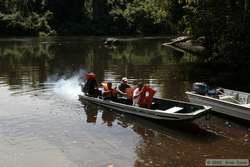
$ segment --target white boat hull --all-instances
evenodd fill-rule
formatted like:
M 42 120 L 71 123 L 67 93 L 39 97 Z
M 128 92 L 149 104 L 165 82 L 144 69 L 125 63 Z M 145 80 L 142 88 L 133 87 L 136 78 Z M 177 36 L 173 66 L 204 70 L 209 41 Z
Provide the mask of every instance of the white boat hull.
M 225 101 L 215 98 L 207 96 L 205 96 L 193 93 L 194 92 L 186 92 L 187 95 L 190 101 L 190 102 L 198 104 L 211 106 L 213 111 L 223 114 L 228 115 L 232 117 L 243 119 L 249 121 L 250 121 L 250 108 L 246 106 L 239 104 L 238 104 L 231 102 Z

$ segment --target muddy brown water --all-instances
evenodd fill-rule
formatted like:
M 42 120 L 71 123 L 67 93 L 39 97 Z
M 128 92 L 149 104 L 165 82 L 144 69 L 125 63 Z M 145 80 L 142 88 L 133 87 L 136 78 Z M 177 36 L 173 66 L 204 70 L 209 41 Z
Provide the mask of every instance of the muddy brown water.
M 62 167 L 137 167 L 196 166 L 205 166 L 205 160 L 210 158 L 243 159 L 250 159 L 250 125 L 234 119 L 211 113 L 211 119 L 201 118 L 189 124 L 179 123 L 163 123 L 113 111 L 88 103 L 79 101 L 78 96 L 80 92 L 79 81 L 86 70 L 96 72 L 98 81 L 112 80 L 115 86 L 123 76 L 127 76 L 131 85 L 139 81 L 147 82 L 157 90 L 156 96 L 161 97 L 187 101 L 184 91 L 190 90 L 193 81 L 207 81 L 217 85 L 224 85 L 228 88 L 245 91 L 250 91 L 250 84 L 242 79 L 239 83 L 228 82 L 238 77 L 233 73 L 213 69 L 196 63 L 198 58 L 193 55 L 176 51 L 170 48 L 161 46 L 161 43 L 168 41 L 168 37 L 156 38 L 123 38 L 117 46 L 103 46 L 104 38 L 96 37 L 63 37 L 45 39 L 31 38 L 8 38 L 0 39 L 0 166 L 9 167 L 41 167 L 45 166 Z

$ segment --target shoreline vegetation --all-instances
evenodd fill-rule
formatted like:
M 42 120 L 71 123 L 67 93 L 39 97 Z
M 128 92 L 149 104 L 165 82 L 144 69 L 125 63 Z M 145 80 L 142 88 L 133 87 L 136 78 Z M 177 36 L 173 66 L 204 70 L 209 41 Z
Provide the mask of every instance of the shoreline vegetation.
M 240 63 L 238 64 L 250 63 L 250 42 L 250 9 L 248 0 L 211 0 L 207 1 L 199 0 L 150 0 L 76 0 L 72 1 L 64 0 L 0 0 L 0 36 L 37 36 L 41 37 L 54 36 L 74 36 L 78 35 L 115 36 L 132 36 L 136 35 L 145 36 L 161 35 L 178 36 L 190 36 L 191 40 L 184 42 L 175 43 L 174 46 L 182 49 L 200 54 L 206 54 L 205 61 L 214 62 L 225 62 L 229 64 Z M 201 46 L 198 40 L 201 36 L 204 39 Z
M 208 56 L 208 50 L 205 46 L 205 41 L 206 41 L 205 37 L 200 37 L 196 39 L 192 39 L 192 37 L 188 36 L 181 36 L 171 40 L 171 42 L 161 44 L 164 46 L 172 47 L 177 49 L 181 49 L 181 50 L 193 53 L 199 56 L 205 57 Z

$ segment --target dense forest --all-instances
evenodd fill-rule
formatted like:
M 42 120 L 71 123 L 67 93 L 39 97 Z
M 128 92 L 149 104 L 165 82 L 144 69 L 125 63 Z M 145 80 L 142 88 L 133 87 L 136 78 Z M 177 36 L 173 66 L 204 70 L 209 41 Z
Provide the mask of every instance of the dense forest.
M 248 62 L 250 59 L 249 55 L 250 41 L 250 8 L 248 0 L 75 0 L 71 1 L 67 0 L 0 0 L 0 35 L 30 35 L 34 36 L 39 35 L 134 35 L 138 34 L 143 35 L 174 35 L 187 34 L 196 38 L 201 36 L 205 37 L 205 45 L 211 52 L 208 59 L 211 61 L 225 61 L 232 63 Z

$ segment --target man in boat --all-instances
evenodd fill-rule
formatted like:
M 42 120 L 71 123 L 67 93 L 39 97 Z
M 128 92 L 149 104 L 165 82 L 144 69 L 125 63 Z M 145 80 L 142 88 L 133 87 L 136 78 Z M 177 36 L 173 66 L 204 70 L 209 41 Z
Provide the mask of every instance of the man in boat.
M 131 87 L 130 86 L 128 83 L 128 79 L 125 77 L 123 77 L 120 83 L 119 85 L 118 83 L 117 90 L 116 88 L 119 97 L 127 97 L 126 89 Z
M 103 87 L 102 95 L 104 99 L 116 100 L 117 98 L 117 94 L 116 90 L 112 88 L 112 83 L 113 82 L 109 81 L 105 83 L 102 83 Z
M 118 84 L 116 89 L 118 98 L 117 97 L 118 102 L 126 104 L 132 105 L 132 100 L 133 88 L 131 88 L 131 87 L 128 83 L 128 79 L 125 77 L 124 76 L 119 84 Z
M 141 82 L 137 84 L 137 88 L 133 91 L 133 105 L 136 106 L 140 106 L 139 103 L 140 98 L 141 98 L 143 91 L 143 85 L 144 87 L 143 82 L 142 84 Z
M 96 79 L 96 75 L 95 74 L 91 72 L 92 73 L 88 73 L 86 74 L 86 78 L 87 82 L 82 86 L 82 91 L 83 91 L 85 95 L 90 96 L 97 97 L 99 94 L 98 87 Z
M 143 83 L 139 83 L 137 88 L 134 90 L 133 95 L 133 105 L 136 106 L 137 106 L 150 109 L 152 107 L 153 97 L 156 92 L 156 91 L 149 86 L 147 85 L 143 85 Z

